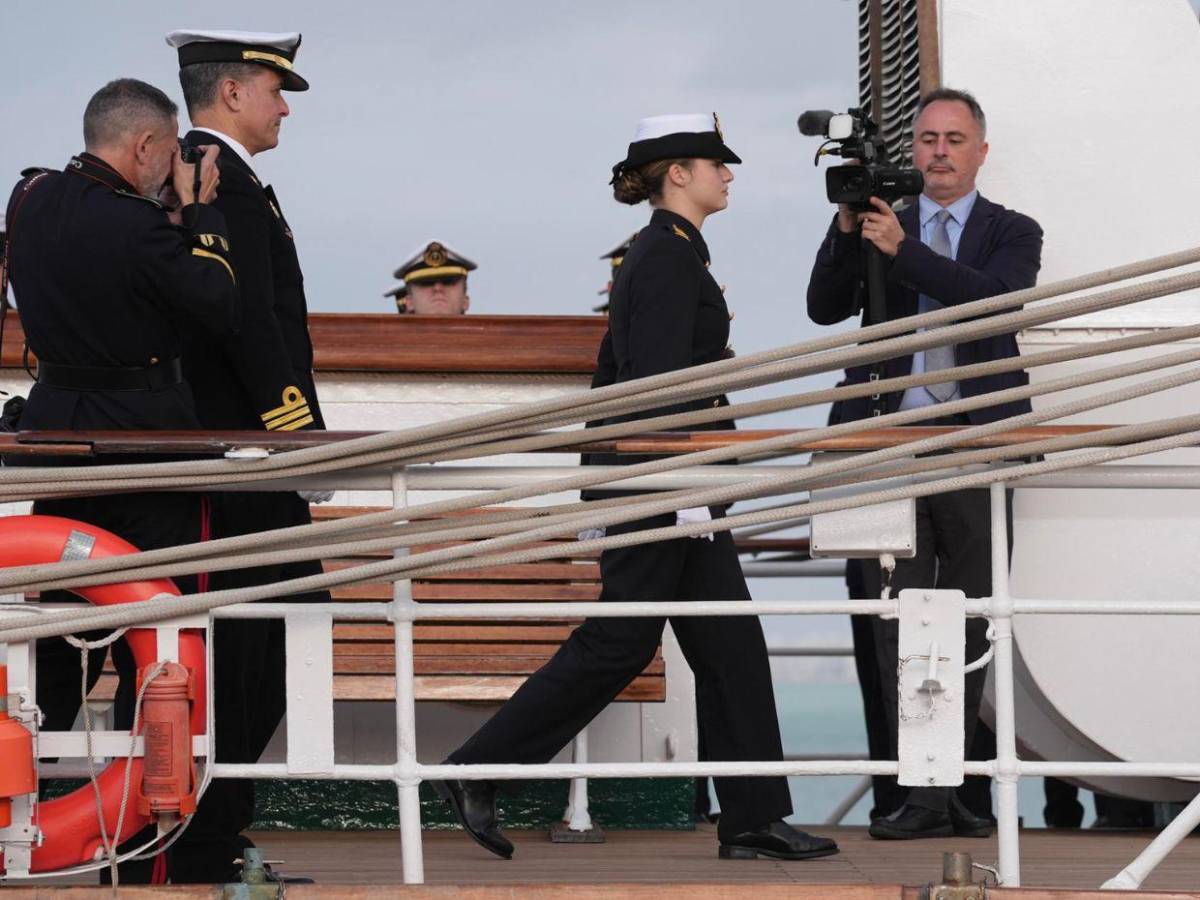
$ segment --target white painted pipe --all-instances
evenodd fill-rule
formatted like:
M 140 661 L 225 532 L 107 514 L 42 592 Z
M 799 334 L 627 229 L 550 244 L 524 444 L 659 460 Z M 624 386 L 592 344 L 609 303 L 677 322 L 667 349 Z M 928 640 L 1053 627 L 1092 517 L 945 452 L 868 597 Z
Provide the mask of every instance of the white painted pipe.
M 414 604 L 410 579 L 397 579 L 393 586 L 393 613 L 391 617 L 395 631 L 394 650 L 396 703 L 397 755 L 397 771 L 394 776 L 398 791 L 403 881 L 407 884 L 424 883 L 419 791 L 420 779 L 415 773 L 417 766 L 417 745 L 415 725 L 415 705 L 413 623 L 412 608 Z M 394 506 L 398 508 L 408 504 L 406 470 L 398 466 L 392 475 L 391 486 Z M 394 550 L 395 558 L 408 555 L 407 547 Z
M 582 832 L 590 831 L 593 825 L 590 815 L 586 778 L 576 778 L 571 781 L 569 796 L 568 812 L 565 818 L 571 831 Z M 588 763 L 588 730 L 586 726 L 575 737 L 573 751 L 573 759 L 575 763 L 584 764 Z
M 1196 796 L 1172 822 L 1168 824 L 1142 852 L 1116 876 L 1103 883 L 1102 889 L 1111 890 L 1136 890 L 1159 863 L 1200 824 L 1200 795 Z
M 991 520 L 992 584 L 991 612 L 995 636 L 993 645 L 995 672 L 996 719 L 995 724 L 997 751 L 995 780 L 997 784 L 999 865 L 1001 882 L 1006 887 L 1020 887 L 1020 863 L 1018 801 L 1019 770 L 1016 747 L 1015 712 L 1012 634 L 1012 606 L 1009 596 L 1009 587 L 1006 492 L 1004 482 L 995 482 L 990 487 Z

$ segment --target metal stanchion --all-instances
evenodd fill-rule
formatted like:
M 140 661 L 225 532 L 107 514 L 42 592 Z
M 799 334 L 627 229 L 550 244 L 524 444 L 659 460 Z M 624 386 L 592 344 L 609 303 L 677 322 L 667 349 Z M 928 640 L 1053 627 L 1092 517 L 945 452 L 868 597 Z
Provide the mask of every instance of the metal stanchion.
M 395 664 L 397 759 L 395 780 L 398 790 L 400 828 L 402 844 L 402 869 L 404 883 L 417 884 L 424 882 L 418 764 L 416 750 L 414 669 L 414 606 L 411 579 L 396 579 L 393 588 L 392 619 L 395 632 Z M 407 506 L 407 485 L 404 467 L 398 467 L 392 475 L 393 507 Z M 394 557 L 408 555 L 407 547 L 394 551 Z
M 1004 482 L 994 482 L 990 487 L 991 513 L 992 583 L 991 615 L 995 636 L 994 647 L 997 757 L 995 778 L 997 782 L 999 870 L 1004 887 L 1020 886 L 1020 858 L 1018 824 L 1018 788 L 1020 773 L 1016 749 L 1012 631 L 1012 602 L 1009 592 L 1009 585 L 1006 492 Z

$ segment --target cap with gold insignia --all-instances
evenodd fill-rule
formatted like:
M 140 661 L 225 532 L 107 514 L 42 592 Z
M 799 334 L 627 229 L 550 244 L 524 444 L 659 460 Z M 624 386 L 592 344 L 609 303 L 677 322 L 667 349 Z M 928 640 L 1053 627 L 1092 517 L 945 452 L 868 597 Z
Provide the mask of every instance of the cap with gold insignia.
M 309 89 L 309 83 L 294 70 L 294 60 L 301 42 L 301 35 L 295 32 L 283 33 L 250 32 L 229 30 L 206 30 L 184 29 L 170 32 L 166 36 L 167 45 L 177 49 L 181 69 L 193 64 L 213 62 L 236 62 L 260 64 L 278 71 L 283 75 L 282 89 L 292 91 L 305 91 Z
M 713 159 L 732 164 L 742 163 L 741 159 L 725 144 L 716 112 L 710 114 L 678 114 L 649 117 L 639 121 L 633 141 L 629 145 L 626 158 L 613 166 L 611 184 L 626 170 L 639 167 L 647 163 L 665 159 L 688 158 Z
M 463 277 L 477 268 L 477 264 L 449 247 L 443 242 L 434 240 L 422 245 L 394 272 L 394 277 L 404 281 L 384 294 L 395 298 L 399 312 L 407 312 L 407 303 L 406 298 L 409 285 L 445 278 Z

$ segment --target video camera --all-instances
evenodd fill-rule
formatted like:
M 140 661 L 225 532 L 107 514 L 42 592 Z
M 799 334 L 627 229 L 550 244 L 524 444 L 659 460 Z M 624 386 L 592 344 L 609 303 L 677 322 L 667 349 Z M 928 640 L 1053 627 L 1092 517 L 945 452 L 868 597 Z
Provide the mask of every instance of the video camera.
M 827 197 L 831 203 L 845 204 L 855 211 L 871 210 L 870 198 L 875 195 L 890 204 L 903 197 L 921 194 L 924 185 L 922 173 L 916 169 L 895 167 L 889 164 L 886 148 L 877 125 L 857 107 L 840 115 L 828 110 L 812 110 L 804 112 L 798 119 L 798 128 L 804 136 L 822 136 L 827 139 L 817 150 L 814 165 L 826 154 L 861 161 L 857 163 L 832 167 L 826 170 Z

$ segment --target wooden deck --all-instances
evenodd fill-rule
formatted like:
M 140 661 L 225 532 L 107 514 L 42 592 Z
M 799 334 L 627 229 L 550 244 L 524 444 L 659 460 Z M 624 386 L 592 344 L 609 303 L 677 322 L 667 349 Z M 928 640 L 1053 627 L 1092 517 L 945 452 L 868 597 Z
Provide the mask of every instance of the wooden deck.
M 806 862 L 718 860 L 715 829 L 705 826 L 693 832 L 653 831 L 608 831 L 605 844 L 550 844 L 545 832 L 509 831 L 517 850 L 513 861 L 494 859 L 459 832 L 426 832 L 424 838 L 426 890 L 401 888 L 400 839 L 398 832 L 267 832 L 252 835 L 268 859 L 286 860 L 278 868 L 287 873 L 315 877 L 318 889 L 290 887 L 286 894 L 295 900 L 308 896 L 380 897 L 391 896 L 572 898 L 595 895 L 603 884 L 605 895 L 652 898 L 718 896 L 790 897 L 805 900 L 905 900 L 921 896 L 915 889 L 940 879 L 942 851 L 968 851 L 976 862 L 994 865 L 997 853 L 995 840 L 950 839 L 913 842 L 882 842 L 869 839 L 864 828 L 813 829 L 836 838 L 843 851 L 837 856 Z M 1200 838 L 1189 838 L 1148 879 L 1144 890 L 1168 893 L 1100 894 L 1098 886 L 1125 866 L 1151 840 L 1152 834 L 1030 830 L 1021 833 L 1024 890 L 991 892 L 988 896 L 1051 900 L 1127 896 L 1200 898 Z M 211 891 L 155 888 L 158 892 L 178 896 L 212 896 Z M 13 900 L 40 895 L 14 885 L 0 892 Z M 76 888 L 63 893 L 82 898 L 94 893 Z

